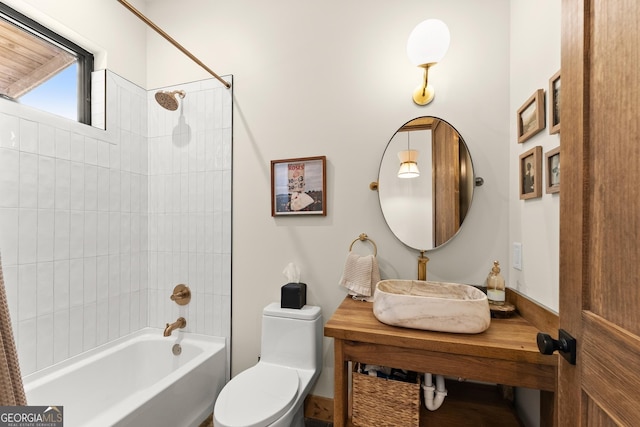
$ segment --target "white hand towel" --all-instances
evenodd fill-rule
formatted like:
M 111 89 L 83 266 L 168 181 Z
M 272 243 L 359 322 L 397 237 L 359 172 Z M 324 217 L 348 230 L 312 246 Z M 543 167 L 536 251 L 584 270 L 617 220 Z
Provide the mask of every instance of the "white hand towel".
M 368 297 L 371 297 L 374 293 L 376 284 L 380 281 L 380 275 L 377 260 L 374 255 L 361 256 L 349 251 L 345 264 L 344 271 L 339 283 L 342 286 L 350 290 L 350 294 Z

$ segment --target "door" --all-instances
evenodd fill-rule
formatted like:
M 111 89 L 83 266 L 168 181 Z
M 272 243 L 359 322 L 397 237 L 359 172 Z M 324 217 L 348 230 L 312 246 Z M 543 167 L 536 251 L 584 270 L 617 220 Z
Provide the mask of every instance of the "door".
M 561 120 L 560 281 L 560 327 L 578 339 L 577 365 L 572 365 L 559 356 L 556 418 L 559 426 L 640 426 L 640 121 L 640 2 L 632 0 L 562 0 Z

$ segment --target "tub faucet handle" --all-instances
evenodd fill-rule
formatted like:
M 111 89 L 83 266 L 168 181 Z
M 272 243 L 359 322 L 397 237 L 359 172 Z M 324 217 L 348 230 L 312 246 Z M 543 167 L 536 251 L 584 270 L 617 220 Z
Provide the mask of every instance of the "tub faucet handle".
M 179 317 L 176 322 L 175 322 L 171 324 L 167 323 L 163 334 L 165 337 L 170 336 L 173 330 L 186 327 L 186 319 L 183 317 Z
M 173 293 L 170 298 L 173 302 L 174 301 L 179 305 L 185 305 L 189 303 L 191 298 L 191 294 L 190 290 L 188 286 L 183 284 L 179 284 L 174 288 Z

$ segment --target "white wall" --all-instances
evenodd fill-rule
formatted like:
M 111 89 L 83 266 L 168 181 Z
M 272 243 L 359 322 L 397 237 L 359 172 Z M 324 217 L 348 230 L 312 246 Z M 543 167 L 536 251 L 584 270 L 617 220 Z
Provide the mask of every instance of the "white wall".
M 234 374 L 255 363 L 259 354 L 261 309 L 280 297 L 280 287 L 287 281 L 281 272 L 288 262 L 294 262 L 301 268 L 302 280 L 308 284 L 308 303 L 320 305 L 327 320 L 346 294 L 338 285 L 350 242 L 364 231 L 375 240 L 383 277 L 416 278 L 418 253 L 399 244 L 387 228 L 378 205 L 377 194 L 367 188 L 376 179 L 379 163 L 386 144 L 400 125 L 419 115 L 437 115 L 451 122 L 468 142 L 477 174 L 485 178 L 485 186 L 478 188 L 468 220 L 454 241 L 429 254 L 429 278 L 481 284 L 495 259 L 507 261 L 508 226 L 509 96 L 509 1 L 501 0 L 478 2 L 407 1 L 402 8 L 384 1 L 316 2 L 273 1 L 269 3 L 245 0 L 212 4 L 203 0 L 192 0 L 180 7 L 181 19 L 174 19 L 177 12 L 174 2 L 155 1 L 148 4 L 148 15 L 219 74 L 234 74 L 234 125 L 232 367 Z M 327 217 L 275 218 L 270 217 L 270 159 L 327 155 Z M 422 74 L 409 63 L 405 51 L 407 37 L 416 24 L 429 17 L 439 17 L 449 24 L 452 42 L 448 55 L 432 70 L 431 79 L 436 89 L 436 100 L 426 108 L 414 105 L 410 97 Z M 169 83 L 179 74 L 183 79 L 198 78 L 203 72 L 154 33 L 149 37 L 148 84 L 153 87 Z M 324 339 L 324 371 L 313 394 L 333 396 L 332 340 Z
M 559 193 L 545 194 L 546 178 L 543 182 L 543 196 L 539 198 L 519 201 L 519 155 L 536 146 L 542 146 L 543 170 L 545 174 L 544 154 L 560 144 L 560 134 L 550 135 L 548 118 L 549 98 L 549 80 L 560 68 L 560 4 L 555 0 L 544 0 L 533 2 L 511 1 L 510 92 L 509 185 L 509 246 L 514 242 L 522 242 L 522 271 L 509 268 L 509 284 L 554 311 L 558 312 L 559 268 Z M 546 128 L 535 136 L 521 144 L 517 143 L 516 112 L 535 90 L 542 88 L 546 93 Z M 526 426 L 539 425 L 539 391 L 517 388 L 516 394 L 519 411 Z M 509 267 L 512 261 L 510 253 Z M 556 331 L 546 331 L 552 334 Z

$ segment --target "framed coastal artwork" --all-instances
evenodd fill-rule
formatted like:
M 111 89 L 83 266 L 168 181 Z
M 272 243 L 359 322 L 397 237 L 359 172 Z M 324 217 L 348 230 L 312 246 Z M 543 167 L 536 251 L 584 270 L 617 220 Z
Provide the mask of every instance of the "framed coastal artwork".
M 539 88 L 534 94 L 530 96 L 517 112 L 517 127 L 518 143 L 522 143 L 530 138 L 544 129 L 545 125 L 544 91 L 545 90 Z
M 560 190 L 560 147 L 556 147 L 545 154 L 546 182 L 546 193 L 558 193 Z
M 271 216 L 310 215 L 319 215 L 326 216 L 326 156 L 315 156 L 317 157 L 296 158 L 271 161 Z
M 519 168 L 519 193 L 521 201 L 534 198 L 538 198 L 542 196 L 542 163 L 541 159 L 542 153 L 542 146 L 536 146 L 520 155 L 519 159 L 520 163 Z

